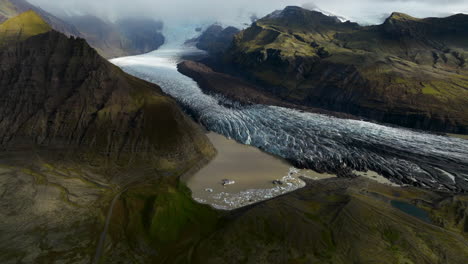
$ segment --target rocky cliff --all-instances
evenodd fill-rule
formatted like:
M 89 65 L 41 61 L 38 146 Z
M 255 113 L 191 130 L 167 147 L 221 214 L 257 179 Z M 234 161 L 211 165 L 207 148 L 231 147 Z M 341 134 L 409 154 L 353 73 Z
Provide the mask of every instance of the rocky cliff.
M 399 13 L 393 13 L 382 25 L 363 27 L 351 22 L 342 22 L 334 17 L 296 7 L 288 7 L 257 21 L 250 27 L 235 36 L 232 47 L 227 53 L 222 64 L 257 82 L 267 90 L 290 102 L 344 112 L 384 122 L 415 128 L 458 133 L 468 133 L 467 68 L 465 61 L 468 51 L 467 27 L 468 23 L 468 16 L 461 14 L 446 18 L 436 18 L 418 19 Z

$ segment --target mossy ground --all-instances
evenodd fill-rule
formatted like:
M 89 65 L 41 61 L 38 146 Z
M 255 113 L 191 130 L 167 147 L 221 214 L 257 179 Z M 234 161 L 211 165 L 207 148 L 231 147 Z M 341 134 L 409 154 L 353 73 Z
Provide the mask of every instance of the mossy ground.
M 143 256 L 134 263 L 242 263 L 351 263 L 436 263 L 449 258 L 448 263 L 464 263 L 468 255 L 465 244 L 464 231 L 451 225 L 444 228 L 426 223 L 403 213 L 392 207 L 388 201 L 395 199 L 411 202 L 425 201 L 429 204 L 441 198 L 438 194 L 413 188 L 394 188 L 359 178 L 353 180 L 335 179 L 309 183 L 308 187 L 282 197 L 231 212 L 218 211 L 196 203 L 190 197 L 190 192 L 181 184 L 167 181 L 136 187 L 126 192 L 122 197 L 112 224 L 112 245 L 106 255 L 108 261 L 118 261 L 117 248 L 128 248 L 125 254 Z M 428 206 L 433 218 L 438 214 L 449 216 L 451 210 L 440 210 L 437 205 Z M 466 211 L 467 203 L 457 205 Z M 466 200 L 463 195 L 455 199 Z

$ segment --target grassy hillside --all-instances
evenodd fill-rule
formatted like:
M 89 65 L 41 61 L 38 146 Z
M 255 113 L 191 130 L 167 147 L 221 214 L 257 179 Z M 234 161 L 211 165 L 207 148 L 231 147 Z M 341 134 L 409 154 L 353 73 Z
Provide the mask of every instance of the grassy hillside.
M 466 197 L 437 194 L 412 188 L 395 188 L 358 178 L 353 180 L 335 179 L 308 183 L 306 188 L 273 200 L 231 212 L 220 212 L 195 203 L 190 198 L 190 194 L 183 186 L 162 188 L 148 185 L 129 190 L 123 194 L 116 208 L 116 213 L 112 221 L 112 241 L 106 254 L 106 262 L 116 262 L 131 258 L 136 263 L 344 263 L 465 263 L 468 258 L 466 224 L 468 214 Z M 400 211 L 390 204 L 396 200 L 417 205 L 427 211 L 433 223 L 428 223 Z
M 38 14 L 33 11 L 27 11 L 0 24 L 0 44 L 2 45 L 7 44 L 13 42 L 18 42 L 26 39 L 33 36 L 47 32 L 51 30 L 51 28 Z
M 298 7 L 290 7 L 261 19 L 235 37 L 233 48 L 228 51 L 225 62 L 235 65 L 239 71 L 261 82 L 266 87 L 287 100 L 296 103 L 350 113 L 379 121 L 394 123 L 410 127 L 442 131 L 451 131 L 461 133 L 468 133 L 468 118 L 466 114 L 468 103 L 468 70 L 465 59 L 468 55 L 468 15 L 457 15 L 446 18 L 417 19 L 401 13 L 394 13 L 382 25 L 365 27 L 349 22 L 342 23 L 338 19 L 324 15 L 318 12 L 305 10 Z

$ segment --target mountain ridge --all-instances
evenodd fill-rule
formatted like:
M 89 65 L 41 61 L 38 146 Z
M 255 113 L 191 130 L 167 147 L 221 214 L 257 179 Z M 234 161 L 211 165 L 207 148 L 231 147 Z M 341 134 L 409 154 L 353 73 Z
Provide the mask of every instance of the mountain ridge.
M 123 19 L 116 22 L 118 23 L 109 23 L 94 16 L 90 15 L 70 17 L 58 17 L 24 0 L 0 0 L 0 23 L 27 11 L 31 10 L 35 12 L 45 20 L 53 29 L 66 35 L 85 38 L 90 43 L 93 48 L 97 49 L 99 53 L 108 59 L 117 57 L 142 54 L 158 49 L 165 42 L 164 37 L 161 33 L 162 23 L 146 19 Z
M 299 7 L 288 7 L 280 13 L 276 12 L 257 21 L 234 37 L 233 45 L 224 52 L 224 58 L 210 65 L 221 71 L 232 72 L 247 78 L 256 83 L 264 89 L 292 103 L 334 111 L 343 112 L 381 122 L 421 129 L 443 132 L 468 133 L 467 98 L 466 58 L 468 54 L 468 40 L 466 36 L 468 25 L 468 15 L 456 15 L 445 18 L 434 18 L 418 19 L 399 13 L 392 14 L 383 24 L 374 26 L 360 26 L 356 23 L 340 21 L 314 11 L 305 10 Z

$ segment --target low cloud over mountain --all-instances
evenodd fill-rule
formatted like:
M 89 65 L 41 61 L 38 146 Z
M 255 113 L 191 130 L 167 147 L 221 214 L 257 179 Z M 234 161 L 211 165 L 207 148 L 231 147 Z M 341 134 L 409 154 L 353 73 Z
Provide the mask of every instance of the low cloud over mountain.
M 309 6 L 317 6 L 330 12 L 364 24 L 381 22 L 384 16 L 394 11 L 404 12 L 417 17 L 438 16 L 444 16 L 456 13 L 468 13 L 468 0 L 462 0 L 350 0 L 346 1 L 338 0 L 315 0 L 312 5 L 310 0 L 235 0 L 231 1 L 209 0 L 135 0 L 131 1 L 125 0 L 28 0 L 32 3 L 39 5 L 45 9 L 55 13 L 82 14 L 91 14 L 106 16 L 110 19 L 125 16 L 155 16 L 167 20 L 171 19 L 190 18 L 198 20 L 202 19 L 224 21 L 238 21 L 249 22 L 252 14 L 262 16 L 276 9 L 281 9 L 288 5 Z

